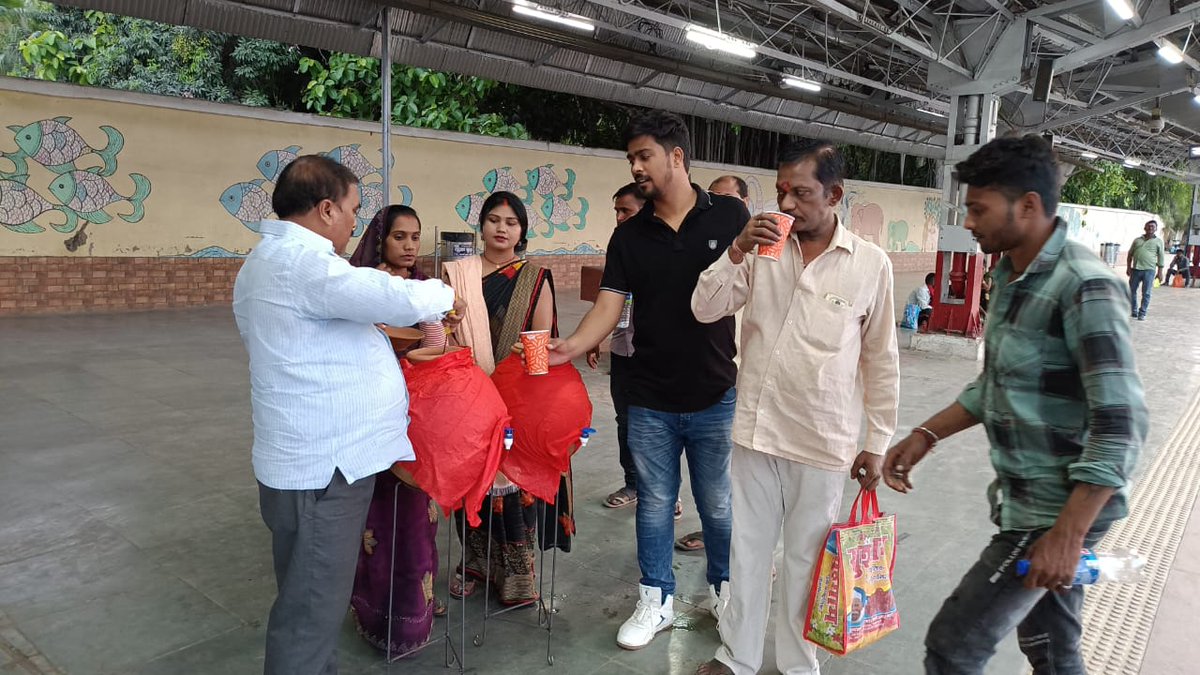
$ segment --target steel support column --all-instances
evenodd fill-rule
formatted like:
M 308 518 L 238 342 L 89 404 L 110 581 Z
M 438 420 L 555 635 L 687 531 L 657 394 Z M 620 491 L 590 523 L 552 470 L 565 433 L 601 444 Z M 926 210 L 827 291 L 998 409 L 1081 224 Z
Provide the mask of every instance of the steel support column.
M 383 209 L 391 204 L 390 194 L 392 161 L 391 144 L 392 81 L 391 74 L 392 60 L 391 51 L 390 8 L 384 7 L 380 13 L 380 34 L 381 38 L 380 53 L 381 83 L 382 160 L 381 174 L 383 179 L 382 191 L 383 195 Z
M 975 339 L 982 335 L 980 304 L 984 257 L 973 237 L 965 228 L 965 189 L 954 172 L 954 164 L 963 160 L 995 136 L 999 98 L 989 94 L 974 94 L 952 98 L 951 130 L 947 139 L 947 160 L 943 170 L 943 199 L 946 214 L 940 229 L 936 269 L 937 279 L 932 301 L 933 312 L 928 325 L 928 331 L 959 335 Z M 956 128 L 961 130 L 961 140 L 955 132 Z

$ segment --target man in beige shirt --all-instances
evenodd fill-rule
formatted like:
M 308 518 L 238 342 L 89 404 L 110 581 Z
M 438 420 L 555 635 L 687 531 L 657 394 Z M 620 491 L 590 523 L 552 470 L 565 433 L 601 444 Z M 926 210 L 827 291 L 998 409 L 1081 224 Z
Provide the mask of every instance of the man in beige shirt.
M 693 313 L 700 322 L 712 322 L 745 308 L 741 337 L 742 360 L 732 434 L 735 445 L 731 466 L 733 520 L 731 546 L 729 603 L 719 622 L 722 644 L 713 660 L 700 667 L 699 675 L 754 675 L 761 666 L 772 586 L 772 554 L 782 530 L 784 550 L 776 631 L 777 666 L 784 675 L 819 674 L 815 647 L 804 640 L 802 617 L 807 609 L 811 576 L 828 531 L 837 517 L 847 476 L 869 490 L 878 484 L 882 459 L 896 425 L 899 369 L 895 330 L 892 267 L 885 252 L 839 225 L 835 209 L 843 196 L 844 159 L 831 143 L 804 139 L 782 149 L 777 180 L 780 210 L 796 218 L 780 261 L 750 255 L 754 245 L 776 243 L 781 235 L 771 216 L 755 215 L 724 255 L 701 274 L 692 298 Z M 866 417 L 865 445 L 858 450 L 863 413 Z

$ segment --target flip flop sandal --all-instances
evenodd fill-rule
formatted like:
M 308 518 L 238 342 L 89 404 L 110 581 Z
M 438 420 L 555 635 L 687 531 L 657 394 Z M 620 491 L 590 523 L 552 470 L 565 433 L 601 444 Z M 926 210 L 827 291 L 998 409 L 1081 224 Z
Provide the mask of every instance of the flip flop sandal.
M 476 580 L 469 578 L 464 579 L 461 574 L 456 573 L 454 578 L 451 582 L 449 591 L 451 596 L 458 599 L 466 597 L 470 597 L 476 592 Z
M 681 520 L 683 515 L 683 509 L 681 501 L 677 501 L 675 505 L 674 516 L 673 516 L 675 521 Z
M 676 540 L 675 545 L 675 549 L 685 552 L 693 552 L 705 549 L 702 532 L 693 532 Z
M 636 503 L 638 499 L 636 491 L 626 487 L 624 487 L 608 495 L 604 502 L 604 506 L 608 508 L 622 508 Z
M 434 617 L 444 617 L 447 613 L 448 609 L 446 603 L 445 603 L 439 599 L 435 599 L 435 602 L 433 614 Z

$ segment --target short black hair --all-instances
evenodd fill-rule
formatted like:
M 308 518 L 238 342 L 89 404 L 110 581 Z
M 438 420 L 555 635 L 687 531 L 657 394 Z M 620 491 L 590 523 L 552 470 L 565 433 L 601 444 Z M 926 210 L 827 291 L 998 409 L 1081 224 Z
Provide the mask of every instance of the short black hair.
M 723 175 L 714 180 L 712 184 L 714 184 L 729 180 L 735 181 L 736 189 L 739 196 L 743 199 L 747 199 L 749 195 L 748 183 L 743 179 L 734 175 Z
M 1056 157 L 1052 145 L 1039 135 L 1031 134 L 1021 137 L 1008 137 L 995 139 L 955 166 L 960 182 L 972 187 L 992 189 L 1001 192 L 1011 202 L 1030 192 L 1040 195 L 1046 217 L 1055 215 L 1060 198 L 1059 176 Z
M 615 201 L 626 196 L 632 196 L 640 202 L 644 202 L 645 198 L 638 189 L 636 183 L 631 182 L 623 186 L 615 192 L 612 198 Z
M 936 279 L 936 273 L 928 273 L 925 277 L 925 285 L 930 285 L 934 283 Z
M 290 162 L 279 175 L 272 196 L 272 208 L 278 217 L 283 219 L 308 213 L 322 201 L 326 199 L 336 202 L 344 198 L 351 188 L 357 186 L 359 179 L 350 169 L 328 157 L 317 155 L 303 155 Z
M 624 131 L 622 139 L 623 146 L 627 148 L 630 142 L 642 136 L 651 136 L 669 155 L 676 148 L 681 148 L 683 152 L 685 170 L 690 170 L 690 164 L 692 151 L 689 131 L 683 119 L 678 115 L 660 110 L 652 110 L 637 114 L 629 121 Z
M 480 219 L 479 226 L 481 230 L 486 219 L 490 212 L 499 206 L 506 204 L 514 211 L 520 226 L 520 238 L 515 248 L 516 253 L 523 253 L 527 247 L 527 238 L 529 226 L 528 214 L 524 204 L 515 194 L 504 191 L 499 191 L 491 194 L 484 202 L 480 210 Z
M 836 185 L 842 185 L 846 177 L 846 161 L 834 143 L 824 140 L 805 138 L 800 138 L 784 145 L 780 152 L 778 165 L 783 166 L 797 164 L 811 158 L 816 163 L 816 178 L 823 186 L 826 194 Z

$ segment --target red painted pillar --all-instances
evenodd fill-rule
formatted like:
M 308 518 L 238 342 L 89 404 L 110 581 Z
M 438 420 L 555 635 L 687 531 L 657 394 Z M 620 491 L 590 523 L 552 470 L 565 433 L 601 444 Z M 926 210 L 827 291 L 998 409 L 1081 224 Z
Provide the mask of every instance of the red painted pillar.
M 982 333 L 982 322 L 980 318 L 980 300 L 985 261 L 985 255 L 978 253 L 939 251 L 937 261 L 935 291 L 932 304 L 933 310 L 929 325 L 929 331 L 960 335 L 971 338 L 981 337 Z

